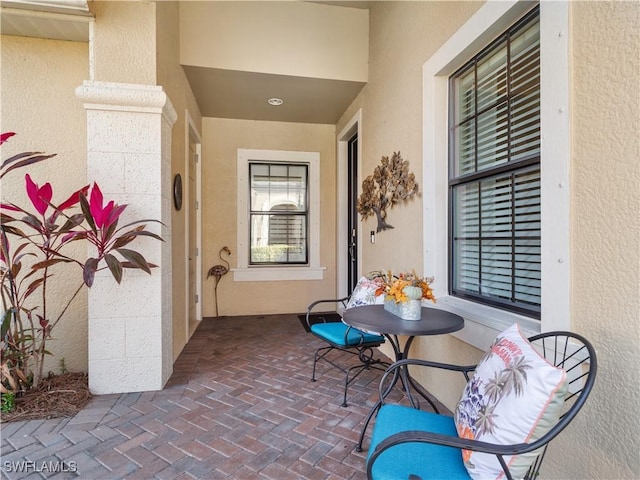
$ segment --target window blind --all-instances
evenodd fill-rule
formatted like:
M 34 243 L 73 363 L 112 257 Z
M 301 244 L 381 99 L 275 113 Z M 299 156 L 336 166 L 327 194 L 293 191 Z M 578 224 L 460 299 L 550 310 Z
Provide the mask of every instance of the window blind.
M 540 167 L 540 102 L 539 25 L 537 8 L 459 70 L 450 78 L 450 237 L 451 293 L 539 318 L 541 301 Z

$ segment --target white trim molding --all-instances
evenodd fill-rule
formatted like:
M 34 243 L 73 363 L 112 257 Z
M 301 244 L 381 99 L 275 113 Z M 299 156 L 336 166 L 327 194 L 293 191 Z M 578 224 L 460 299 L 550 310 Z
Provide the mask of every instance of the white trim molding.
M 235 281 L 323 280 L 325 268 L 320 266 L 320 152 L 243 149 L 238 149 L 237 156 L 237 267 L 232 269 Z M 309 261 L 308 265 L 258 266 L 249 266 L 249 250 L 250 246 L 249 231 L 249 191 L 248 164 L 253 160 L 286 163 L 300 162 L 309 164 Z
M 192 194 L 195 193 L 196 205 L 201 205 L 201 196 L 202 170 L 201 153 L 202 141 L 200 133 L 188 109 L 185 109 L 185 151 L 184 156 L 185 198 L 189 199 Z M 196 289 L 195 293 L 199 300 L 196 304 L 196 321 L 202 321 L 202 278 L 203 274 L 202 259 L 202 229 L 201 208 L 196 208 L 196 252 Z M 195 146 L 197 158 L 196 169 L 196 192 L 190 192 L 188 179 L 190 155 L 190 141 L 192 137 L 196 142 Z M 185 247 L 184 258 L 185 266 L 189 264 L 189 240 L 190 227 L 189 229 L 190 207 L 189 202 L 185 203 L 185 230 L 184 235 Z M 188 298 L 189 290 L 189 269 L 185 268 L 185 318 L 189 319 L 190 298 Z M 190 339 L 189 322 L 186 322 L 186 338 Z
M 357 132 L 358 139 L 362 139 L 362 111 L 360 108 L 347 123 L 337 137 L 337 195 L 336 202 L 337 208 L 336 223 L 336 244 L 337 248 L 336 255 L 337 262 L 336 271 L 337 299 L 346 296 L 349 289 L 355 286 L 347 286 L 347 273 L 349 240 L 350 236 L 347 230 L 347 221 L 349 200 L 348 195 L 348 177 L 349 173 L 348 142 Z M 362 233 L 359 228 L 356 241 L 358 256 L 357 272 L 361 272 Z M 358 140 L 357 153 L 358 163 L 357 168 L 359 186 L 361 183 L 360 170 L 362 142 Z
M 570 328 L 570 167 L 569 54 L 568 35 L 569 15 L 567 2 L 540 2 L 541 80 L 541 136 L 542 302 L 541 321 L 506 311 L 453 297 L 448 294 L 448 220 L 447 216 L 448 194 L 448 154 L 447 145 L 448 79 L 451 74 L 535 6 L 536 2 L 514 1 L 486 2 L 423 66 L 423 137 L 425 202 L 424 219 L 424 272 L 435 277 L 435 292 L 440 307 L 462 315 L 466 321 L 464 330 L 453 335 L 479 348 L 485 349 L 501 330 L 517 321 L 526 333 Z

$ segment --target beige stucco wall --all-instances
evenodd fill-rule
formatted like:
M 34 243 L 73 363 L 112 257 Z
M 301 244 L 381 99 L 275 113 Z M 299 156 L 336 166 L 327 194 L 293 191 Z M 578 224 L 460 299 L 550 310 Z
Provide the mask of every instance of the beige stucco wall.
M 422 164 L 422 65 L 428 57 L 459 25 L 461 20 L 467 17 L 479 7 L 471 2 L 379 2 L 370 11 L 370 37 L 369 82 L 338 123 L 336 130 L 340 132 L 358 108 L 362 108 L 361 169 L 360 174 L 363 178 L 371 174 L 383 156 L 391 156 L 394 151 L 400 151 L 404 159 L 409 161 L 410 169 L 415 174 L 421 189 Z M 422 237 L 414 232 L 421 232 L 423 200 L 421 194 L 407 203 L 387 211 L 387 222 L 396 228 L 378 234 L 375 243 L 363 242 L 362 259 L 363 273 L 382 268 L 390 268 L 396 271 L 410 269 L 421 270 L 423 262 Z M 365 233 L 376 229 L 375 216 L 362 223 L 361 231 Z M 435 18 L 439 19 L 435 25 L 431 20 Z
M 171 149 L 172 165 L 171 180 L 177 174 L 181 175 L 185 182 L 188 177 L 185 166 L 187 142 L 187 111 L 196 130 L 200 135 L 202 119 L 197 103 L 179 61 L 179 19 L 179 7 L 177 2 L 158 2 L 156 7 L 157 81 L 167 93 L 177 114 L 177 120 L 173 127 Z M 175 360 L 186 344 L 189 336 L 186 326 L 188 319 L 186 312 L 185 283 L 187 267 L 185 263 L 185 249 L 186 207 L 178 211 L 172 207 L 172 249 L 174 253 L 172 260 L 173 292 L 173 348 Z
M 142 1 L 112 2 L 99 1 L 91 4 L 92 11 L 96 17 L 93 49 L 95 70 L 94 79 L 100 81 L 160 85 L 168 96 L 177 114 L 177 119 L 172 129 L 171 150 L 171 179 L 179 173 L 185 178 L 186 127 L 188 111 L 197 131 L 201 131 L 201 116 L 196 102 L 179 62 L 179 2 L 146 2 Z M 173 254 L 172 270 L 173 284 L 173 353 L 176 358 L 188 340 L 185 315 L 186 304 L 184 283 L 186 267 L 184 259 L 185 243 L 185 209 L 178 211 L 172 208 L 171 225 L 171 238 Z
M 640 60 L 639 53 L 640 9 L 637 2 L 573 2 L 570 7 L 571 77 L 571 229 L 572 261 L 571 280 L 572 310 L 571 329 L 586 335 L 595 344 L 599 357 L 599 371 L 596 388 L 576 421 L 551 446 L 540 478 L 588 478 L 627 479 L 640 477 L 640 421 L 635 414 L 640 382 L 638 367 L 640 363 L 640 257 L 640 152 L 638 132 L 640 128 Z M 376 2 L 371 9 L 369 83 L 337 125 L 338 132 L 358 108 L 363 108 L 363 174 L 372 171 L 381 156 L 400 149 L 419 177 L 422 146 L 421 85 L 423 64 L 464 21 L 477 10 L 482 3 L 460 2 Z M 422 265 L 422 240 L 409 234 L 421 229 L 421 201 L 390 211 L 389 222 L 397 228 L 379 235 L 375 245 L 364 243 L 363 272 L 388 265 L 396 269 Z M 439 337 L 415 342 L 412 356 L 464 363 L 477 361 L 482 353 L 457 339 Z M 463 385 L 432 378 L 425 385 L 452 409 Z M 366 232 L 376 225 L 370 219 L 363 228 Z
M 91 1 L 90 8 L 96 19 L 94 26 L 93 59 L 93 80 L 109 82 L 119 82 L 137 84 L 156 85 L 156 60 L 155 51 L 156 47 L 155 16 L 156 2 L 148 2 L 147 1 Z
M 9 201 L 25 206 L 30 205 L 25 192 L 24 176 L 27 172 L 39 186 L 50 181 L 54 191 L 53 203 L 62 202 L 74 191 L 88 183 L 86 177 L 86 125 L 84 109 L 75 95 L 75 89 L 88 76 L 88 45 L 84 43 L 35 39 L 23 37 L 2 36 L 0 40 L 1 62 L 1 86 L 0 131 L 16 131 L 16 135 L 1 147 L 2 160 L 16 153 L 27 151 L 40 151 L 58 155 L 44 162 L 12 172 L 2 179 L 0 195 L 2 201 Z M 53 340 L 48 344 L 53 356 L 48 357 L 45 373 L 49 370 L 59 373 L 59 362 L 63 359 L 67 369 L 74 371 L 87 371 L 87 300 L 84 288 L 53 332 Z M 77 266 L 56 266 L 49 285 L 52 295 L 47 304 L 49 318 L 57 317 L 82 281 L 82 273 Z M 86 247 L 72 244 L 67 252 L 79 259 L 86 255 Z M 39 296 L 32 296 L 30 307 L 42 306 Z
M 381 156 L 391 156 L 394 151 L 400 151 L 414 173 L 422 191 L 422 65 L 479 7 L 482 3 L 466 2 L 379 2 L 371 8 L 369 75 L 370 81 L 342 117 L 336 128 L 340 131 L 356 110 L 362 108 L 362 156 L 361 177 L 369 176 L 380 162 Z M 423 246 L 422 231 L 423 199 L 421 195 L 407 203 L 388 210 L 387 222 L 396 228 L 377 234 L 375 244 L 365 241 L 362 250 L 362 274 L 382 268 L 398 271 L 415 269 L 422 274 Z M 440 359 L 451 358 L 451 352 L 457 352 L 456 361 L 474 363 L 480 353 L 451 337 L 441 338 L 436 339 L 417 339 L 412 348 L 412 355 Z M 464 383 L 453 385 L 450 381 L 430 386 L 444 404 L 452 405 L 457 399 Z M 371 217 L 361 224 L 364 234 L 377 228 L 375 218 Z M 391 347 L 386 347 L 385 354 L 392 356 Z M 446 208 L 446 205 L 431 205 L 430 208 Z
M 86 115 L 81 103 L 75 96 L 75 89 L 91 76 L 89 44 L 18 37 L 2 36 L 2 114 L 0 118 L 2 129 L 15 131 L 19 134 L 3 146 L 2 157 L 6 158 L 9 153 L 35 149 L 58 154 L 56 158 L 28 169 L 39 183 L 49 180 L 53 184 L 56 199 L 63 200 L 80 181 L 88 182 L 101 179 L 86 179 L 86 165 Z M 179 115 L 172 132 L 172 173 L 184 173 L 186 110 L 199 130 L 201 121 L 199 110 L 178 60 L 178 4 L 174 2 L 92 2 L 91 7 L 96 19 L 93 49 L 93 80 L 162 85 Z M 60 358 L 64 357 L 67 369 L 87 371 L 87 298 L 84 290 L 56 329 L 51 349 L 55 356 L 48 361 L 47 369 L 57 370 Z M 185 267 L 182 255 L 175 255 L 173 269 L 174 279 L 173 306 L 175 322 L 174 359 L 188 340 L 183 326 L 185 305 L 184 284 Z M 16 172 L 2 179 L 2 200 L 24 199 L 24 172 Z M 174 251 L 184 252 L 184 213 L 173 210 L 172 224 L 177 234 L 172 236 Z M 60 293 L 56 293 L 56 304 L 61 305 L 72 294 L 73 282 L 59 285 Z M 86 255 L 85 248 L 77 252 L 79 259 Z M 23 96 L 12 92 L 26 92 Z
M 181 2 L 180 13 L 182 27 L 180 45 L 182 62 L 187 65 L 233 70 L 362 82 L 367 81 L 368 33 L 368 13 L 367 9 L 339 8 L 305 2 L 253 1 L 244 2 Z
M 237 222 L 236 218 L 237 194 L 237 149 L 264 149 L 320 152 L 320 187 L 321 191 L 320 210 L 320 266 L 326 267 L 323 280 L 305 281 L 234 282 L 232 272 L 223 277 L 218 288 L 219 315 L 241 315 L 304 312 L 308 304 L 320 298 L 335 298 L 335 200 L 336 196 L 335 141 L 335 127 L 331 125 L 252 121 L 203 118 L 203 189 L 202 204 L 203 232 L 202 236 L 204 272 L 214 265 L 219 264 L 218 251 L 226 244 L 232 251 L 230 262 L 232 268 L 236 266 Z M 213 278 L 204 279 L 203 316 L 215 316 Z
M 572 45 L 572 205 L 572 317 L 574 326 L 594 342 L 599 356 L 599 376 L 593 396 L 585 406 L 585 411 L 550 458 L 554 471 L 583 473 L 593 478 L 640 478 L 640 418 L 630 413 L 637 409 L 640 385 L 640 228 L 640 73 L 640 5 L 636 2 L 576 2 L 571 5 Z M 567 458 L 574 459 L 567 465 Z

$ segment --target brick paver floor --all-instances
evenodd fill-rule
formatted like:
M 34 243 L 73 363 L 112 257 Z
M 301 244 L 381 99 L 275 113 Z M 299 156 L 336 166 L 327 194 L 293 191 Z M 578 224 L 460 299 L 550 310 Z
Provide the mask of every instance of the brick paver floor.
M 204 319 L 175 364 L 173 375 L 163 391 L 95 396 L 87 407 L 73 418 L 0 424 L 2 479 L 78 478 L 94 480 L 107 479 L 234 479 L 315 480 L 364 479 L 366 452 L 355 451 L 362 422 L 377 398 L 377 385 L 381 373 L 374 370 L 364 373 L 349 388 L 349 406 L 341 407 L 344 376 L 338 371 L 320 363 L 318 380 L 311 383 L 312 354 L 323 342 L 304 331 L 295 314 Z M 355 358 L 342 353 L 344 362 L 352 362 Z

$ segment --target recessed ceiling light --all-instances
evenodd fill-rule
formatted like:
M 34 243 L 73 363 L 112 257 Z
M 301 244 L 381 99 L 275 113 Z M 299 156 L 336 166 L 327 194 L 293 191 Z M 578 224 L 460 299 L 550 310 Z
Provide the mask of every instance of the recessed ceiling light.
M 275 97 L 273 98 L 268 99 L 268 103 L 273 106 L 279 106 L 283 104 L 283 100 Z

